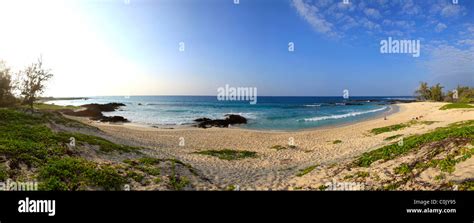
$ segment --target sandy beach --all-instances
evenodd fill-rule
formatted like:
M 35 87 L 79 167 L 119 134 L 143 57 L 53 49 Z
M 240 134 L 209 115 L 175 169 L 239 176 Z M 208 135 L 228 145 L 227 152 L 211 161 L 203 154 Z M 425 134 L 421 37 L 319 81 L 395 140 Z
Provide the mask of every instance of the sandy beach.
M 291 189 L 307 184 L 311 184 L 311 180 L 305 180 L 296 176 L 299 170 L 314 165 L 319 165 L 318 169 L 352 159 L 366 152 L 394 142 L 383 139 L 401 133 L 404 137 L 415 134 L 425 133 L 438 127 L 465 120 L 474 120 L 474 111 L 467 109 L 438 110 L 447 103 L 429 102 L 415 102 L 417 103 L 396 104 L 395 112 L 386 115 L 386 120 L 381 117 L 346 125 L 291 132 L 279 132 L 250 130 L 237 128 L 217 128 L 201 129 L 192 127 L 172 129 L 162 129 L 131 124 L 120 125 L 99 123 L 81 119 L 84 122 L 97 127 L 120 142 L 150 148 L 148 154 L 158 158 L 176 158 L 190 164 L 219 188 L 224 188 L 238 185 L 241 190 L 271 190 Z M 194 153 L 210 149 L 221 150 L 221 149 L 244 150 L 257 152 L 257 158 L 250 158 L 229 161 L 210 156 Z M 373 129 L 396 124 L 405 123 L 417 118 L 421 121 L 433 121 L 435 123 L 414 125 L 397 131 L 393 131 L 375 135 L 369 132 Z M 293 141 L 297 148 L 279 150 L 270 147 L 277 145 L 285 146 Z M 206 189 L 205 185 L 196 185 L 196 189 Z M 336 139 L 341 142 L 335 143 Z

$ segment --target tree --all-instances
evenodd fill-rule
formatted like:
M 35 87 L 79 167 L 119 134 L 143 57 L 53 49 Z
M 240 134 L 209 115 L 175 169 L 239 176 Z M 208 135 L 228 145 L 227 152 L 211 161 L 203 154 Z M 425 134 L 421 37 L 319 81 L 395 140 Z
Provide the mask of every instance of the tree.
M 50 73 L 50 70 L 44 69 L 42 59 L 40 56 L 37 63 L 34 63 L 28 67 L 23 71 L 20 72 L 21 79 L 20 88 L 21 95 L 23 96 L 23 104 L 29 105 L 33 110 L 33 104 L 42 93 L 44 92 L 45 84 L 49 79 L 53 77 L 53 74 Z
M 430 89 L 428 86 L 427 82 L 420 82 L 420 86 L 419 87 L 415 92 L 416 95 L 418 100 L 429 100 L 431 98 L 431 94 Z
M 13 84 L 10 72 L 10 70 L 6 65 L 4 61 L 0 61 L 0 106 L 7 106 L 11 105 L 15 103 L 15 98 L 13 94 Z
M 438 83 L 430 88 L 430 99 L 436 101 L 443 101 L 444 95 L 442 89 L 445 88 Z
M 468 103 L 472 101 L 474 101 L 474 88 L 471 88 L 467 86 L 462 86 L 458 85 L 457 89 L 456 89 L 458 93 L 458 101 L 461 102 Z

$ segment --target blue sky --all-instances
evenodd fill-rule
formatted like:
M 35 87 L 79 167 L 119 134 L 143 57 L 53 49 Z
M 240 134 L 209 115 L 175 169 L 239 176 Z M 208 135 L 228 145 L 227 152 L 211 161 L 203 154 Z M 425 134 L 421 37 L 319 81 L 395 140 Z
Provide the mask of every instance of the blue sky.
M 348 89 L 352 95 L 411 95 L 420 81 L 440 82 L 449 89 L 459 84 L 474 86 L 474 1 L 460 0 L 457 5 L 448 0 L 351 0 L 347 5 L 338 0 L 243 0 L 237 5 L 231 0 L 164 0 L 92 1 L 50 2 L 36 6 L 27 0 L 25 4 L 3 5 L 4 10 L 42 7 L 49 12 L 50 18 L 31 17 L 14 26 L 10 23 L 11 39 L 0 40 L 0 50 L 0 59 L 13 62 L 13 68 L 40 54 L 55 72 L 55 79 L 46 93 L 55 96 L 127 95 L 216 95 L 216 89 L 227 84 L 238 87 L 257 87 L 259 95 L 313 95 L 320 96 L 341 95 L 344 88 Z M 409 54 L 380 54 L 380 41 L 390 37 L 394 39 L 421 40 L 421 56 L 416 58 Z M 40 40 L 17 36 L 26 34 L 15 32 L 19 28 L 26 29 L 30 26 L 37 27 L 44 38 Z M 295 52 L 288 52 L 288 42 L 295 43 Z M 185 44 L 185 52 L 178 51 L 180 41 Z M 25 48 L 25 42 L 42 46 Z M 24 54 L 18 56 L 18 47 L 24 47 Z M 10 17 L 21 16 L 11 12 Z M 13 51 L 14 43 L 20 45 Z

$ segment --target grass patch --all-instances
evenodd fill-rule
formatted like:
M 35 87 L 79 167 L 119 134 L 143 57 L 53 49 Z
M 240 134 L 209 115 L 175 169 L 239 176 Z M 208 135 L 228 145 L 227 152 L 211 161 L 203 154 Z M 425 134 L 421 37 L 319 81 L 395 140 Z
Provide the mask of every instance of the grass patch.
M 270 148 L 273 149 L 274 149 L 278 151 L 281 150 L 287 149 L 287 147 L 280 145 L 275 145 Z
M 303 169 L 300 169 L 298 173 L 297 172 L 296 176 L 300 177 L 305 175 L 309 173 L 319 166 L 320 165 L 314 165 L 307 167 Z
M 0 166 L 0 182 L 7 180 L 9 176 L 6 168 L 2 163 Z
M 145 176 L 144 175 L 134 171 L 127 171 L 127 177 L 132 179 L 137 182 L 140 183 L 144 180 Z
M 352 175 L 348 175 L 343 178 L 345 179 L 360 178 L 365 178 L 370 176 L 371 175 L 367 172 L 363 171 L 360 171 L 356 172 L 356 173 Z
M 394 169 L 394 171 L 396 174 L 407 175 L 411 173 L 412 171 L 412 170 L 408 164 L 404 163 L 405 164 L 402 164 Z
M 69 106 L 63 106 L 51 104 L 37 103 L 36 103 L 33 105 L 34 109 L 43 110 L 57 110 L 68 109 L 72 109 L 72 110 L 80 108 L 80 107 L 68 105 Z
M 441 107 L 440 110 L 457 109 L 470 108 L 474 108 L 474 106 L 466 103 L 449 103 L 451 104 L 447 104 Z
M 377 135 L 382 133 L 396 131 L 409 127 L 413 125 L 418 125 L 422 124 L 426 125 L 430 125 L 434 123 L 436 123 L 436 121 L 425 121 L 411 120 L 413 121 L 409 121 L 409 122 L 392 125 L 378 128 L 375 128 L 369 131 L 373 134 L 376 135 Z
M 473 180 L 470 180 L 466 181 L 462 182 L 464 183 L 459 184 L 458 189 L 458 190 L 469 191 L 474 191 L 474 182 Z
M 463 138 L 469 138 L 474 139 L 474 121 L 468 121 L 470 122 L 456 123 L 458 124 L 447 126 L 449 127 L 438 128 L 431 132 L 420 135 L 411 136 L 404 138 L 404 142 L 401 146 L 396 143 L 391 144 L 369 152 L 362 154 L 354 163 L 355 165 L 363 167 L 367 167 L 374 162 L 380 160 L 389 160 L 397 157 L 418 148 L 423 145 L 427 143 L 434 142 L 442 140 L 449 138 L 454 138 L 458 137 Z
M 115 151 L 124 152 L 138 152 L 138 148 L 129 146 L 116 144 L 102 138 L 90 135 L 87 135 L 79 133 L 68 133 L 62 132 L 57 134 L 56 138 L 60 141 L 65 142 L 69 142 L 70 137 L 74 137 L 76 141 L 79 145 L 85 145 L 86 143 L 90 145 L 95 145 L 100 147 L 100 151 L 105 152 L 111 152 Z
M 370 132 L 376 135 L 387 132 L 396 131 L 407 127 L 410 125 L 405 124 L 401 123 L 403 124 L 397 124 L 384 127 L 376 128 L 372 129 Z
M 46 125 L 57 120 L 51 120 L 52 116 L 59 121 L 62 117 L 50 112 L 26 111 L 19 109 L 0 109 L 0 155 L 5 156 L 8 161 L 12 173 L 18 173 L 20 164 L 24 164 L 29 167 L 33 167 L 34 174 L 41 180 L 40 185 L 42 190 L 82 190 L 92 187 L 98 187 L 105 190 L 114 190 L 119 189 L 119 185 L 123 182 L 123 178 L 111 167 L 107 166 L 99 167 L 95 164 L 82 159 L 69 157 L 71 152 L 68 146 L 71 137 L 74 137 L 76 141 L 76 146 L 91 145 L 99 146 L 100 151 L 107 152 L 116 151 L 125 152 L 138 151 L 137 148 L 115 144 L 99 137 L 91 136 L 77 133 L 61 132 L 54 132 Z
M 335 140 L 331 143 L 336 144 L 342 143 L 342 141 L 340 140 Z
M 61 159 L 50 159 L 47 164 L 40 169 L 38 176 L 38 178 L 42 181 L 39 186 L 40 190 L 61 190 L 70 191 L 85 190 L 89 188 L 99 187 L 104 190 L 120 190 L 122 186 L 126 181 L 124 177 L 120 176 L 114 168 L 107 166 L 99 167 L 94 163 L 78 158 L 65 157 Z
M 174 190 L 178 191 L 184 189 L 190 182 L 188 178 L 179 176 L 176 173 L 176 162 L 174 161 L 172 161 L 171 171 L 172 171 L 170 178 L 169 186 Z
M 293 149 L 298 148 L 294 145 L 283 146 L 281 145 L 275 145 L 269 148 L 274 149 L 278 151 L 281 150 L 289 149 Z
M 396 135 L 390 136 L 384 139 L 386 141 L 390 141 L 394 139 L 396 139 L 404 135 L 402 134 L 398 134 Z
M 238 160 L 246 158 L 253 158 L 257 157 L 256 152 L 248 151 L 241 151 L 226 149 L 224 150 L 208 150 L 204 151 L 196 152 L 196 154 L 207 155 L 216 157 L 220 159 L 227 160 Z

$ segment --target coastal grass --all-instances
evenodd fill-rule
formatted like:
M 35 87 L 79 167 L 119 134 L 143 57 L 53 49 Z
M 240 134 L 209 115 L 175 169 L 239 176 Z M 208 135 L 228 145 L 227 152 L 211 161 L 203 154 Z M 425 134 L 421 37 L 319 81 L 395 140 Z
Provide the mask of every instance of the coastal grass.
M 67 106 L 63 106 L 51 104 L 39 103 L 35 103 L 33 106 L 34 109 L 43 110 L 59 110 L 68 109 L 75 110 L 73 109 L 78 109 L 81 107 L 68 105 Z
M 458 190 L 469 191 L 474 191 L 474 180 L 468 180 L 466 181 L 465 181 L 458 185 Z
M 188 178 L 187 177 L 183 177 L 176 174 L 176 161 L 172 161 L 171 172 L 170 180 L 169 182 L 169 186 L 174 190 L 178 191 L 182 190 L 187 186 L 188 186 L 190 182 Z
M 308 167 L 307 167 L 303 169 L 300 169 L 298 173 L 296 175 L 297 177 L 301 177 L 309 173 L 319 166 L 320 165 L 313 165 Z
M 384 139 L 386 141 L 390 141 L 394 139 L 396 139 L 404 135 L 402 134 L 398 134 L 396 135 L 390 136 Z
M 4 164 L 0 164 L 0 181 L 6 181 L 4 180 L 8 179 L 9 175 L 6 168 Z
M 368 167 L 374 162 L 380 160 L 390 160 L 414 150 L 415 150 L 426 144 L 431 142 L 435 142 L 450 138 L 469 138 L 474 141 L 474 119 L 469 121 L 460 122 L 444 127 L 435 129 L 431 132 L 420 135 L 415 135 L 404 138 L 404 143 L 400 145 L 398 143 L 394 143 L 366 153 L 362 154 L 354 163 L 355 165 L 363 167 Z
M 441 107 L 440 110 L 457 109 L 470 108 L 474 108 L 474 106 L 470 104 L 466 103 L 449 103 L 451 104 L 447 104 Z
M 333 144 L 338 144 L 343 142 L 340 140 L 335 140 L 334 139 Z
M 289 149 L 293 149 L 298 148 L 294 145 L 283 146 L 281 145 L 273 145 L 273 146 L 269 148 L 274 149 L 278 151 L 281 150 Z
M 78 133 L 60 132 L 55 137 L 58 141 L 63 142 L 69 142 L 71 138 L 74 138 L 79 145 L 86 145 L 86 144 L 98 146 L 101 152 L 106 152 L 106 153 L 115 151 L 128 153 L 129 152 L 134 152 L 138 153 L 138 148 L 129 146 L 116 144 L 109 141 L 100 137 Z
M 287 147 L 280 145 L 275 145 L 270 148 L 273 149 L 274 149 L 278 151 L 280 150 L 284 150 L 288 148 Z
M 126 183 L 126 179 L 117 172 L 114 168 L 107 166 L 98 167 L 95 163 L 80 158 L 64 157 L 60 159 L 58 158 L 51 159 L 41 168 L 38 175 L 38 179 L 42 181 L 39 186 L 39 190 L 70 191 L 75 191 L 80 190 L 93 189 L 96 187 L 106 190 L 120 190 L 122 186 Z
M 348 175 L 343 178 L 345 179 L 361 178 L 365 178 L 370 176 L 369 172 L 361 171 L 360 171 L 356 172 L 356 173 L 352 175 Z
M 414 125 L 424 124 L 425 125 L 430 125 L 436 122 L 437 121 L 423 121 L 411 120 L 413 121 L 409 121 L 409 122 L 392 125 L 378 128 L 375 128 L 369 131 L 373 134 L 376 135 L 387 132 L 397 131 Z
M 106 152 L 118 151 L 121 152 L 129 152 L 137 150 L 137 148 L 115 144 L 102 138 L 78 133 L 66 132 L 56 132 L 51 130 L 48 126 L 51 122 L 48 115 L 46 115 L 42 112 L 17 109 L 0 109 L 0 156 L 4 156 L 8 162 L 10 177 L 15 178 L 17 174 L 21 174 L 20 164 L 26 165 L 40 181 L 41 189 L 46 190 L 81 190 L 91 187 L 95 187 L 106 190 L 113 190 L 118 189 L 123 180 L 112 167 L 104 166 L 99 166 L 92 162 L 87 161 L 81 158 L 73 157 L 75 153 L 75 147 L 70 146 L 71 137 L 75 138 L 76 146 L 94 146 L 98 147 L 99 151 Z M 0 175 L 5 175 L 2 168 Z
M 412 169 L 408 164 L 404 163 L 394 169 L 394 171 L 396 174 L 407 175 L 411 173 L 412 173 Z
M 238 160 L 246 158 L 253 158 L 257 157 L 257 153 L 252 151 L 243 151 L 227 149 L 223 149 L 225 150 L 208 150 L 204 151 L 196 152 L 196 154 L 207 155 L 216 157 L 220 159 L 227 160 Z

